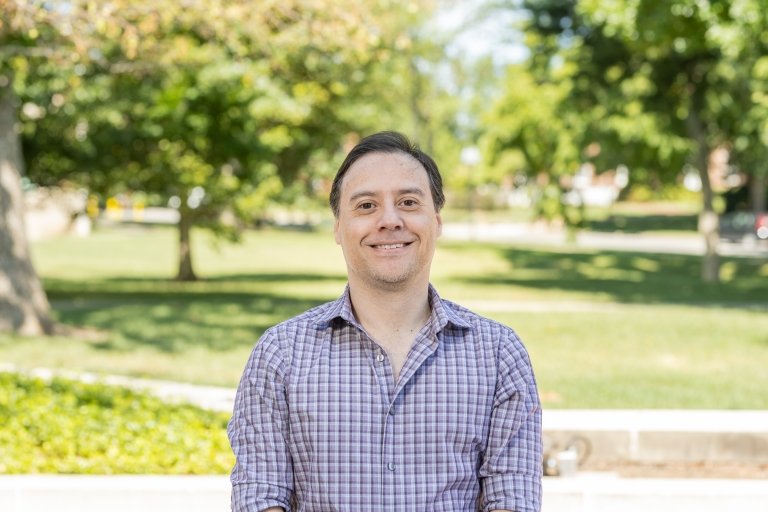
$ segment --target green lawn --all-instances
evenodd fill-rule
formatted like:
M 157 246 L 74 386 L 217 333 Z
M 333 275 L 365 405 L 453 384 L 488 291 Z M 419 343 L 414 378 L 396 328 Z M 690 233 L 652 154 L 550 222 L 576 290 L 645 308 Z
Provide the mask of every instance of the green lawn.
M 768 408 L 768 262 L 764 259 L 725 259 L 722 284 L 701 283 L 697 257 L 643 253 L 604 252 L 441 241 L 433 268 L 433 280 L 442 295 L 514 327 L 524 340 L 532 356 L 545 406 L 569 408 Z M 167 228 L 100 229 L 87 239 L 65 238 L 36 243 L 32 249 L 58 320 L 73 329 L 68 334 L 49 338 L 28 338 L 0 335 L 0 362 L 22 367 L 53 367 L 235 386 L 251 347 L 266 327 L 340 294 L 345 284 L 343 259 L 329 232 L 310 233 L 266 231 L 249 233 L 242 244 L 213 247 L 205 233 L 196 233 L 195 265 L 203 281 L 179 284 L 167 279 L 174 274 L 175 233 Z

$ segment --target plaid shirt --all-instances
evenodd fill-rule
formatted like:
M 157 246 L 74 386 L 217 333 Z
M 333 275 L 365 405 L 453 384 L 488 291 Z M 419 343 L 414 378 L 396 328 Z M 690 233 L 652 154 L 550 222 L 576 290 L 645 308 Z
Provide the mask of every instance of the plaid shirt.
M 336 301 L 321 305 L 266 331 L 250 356 L 239 386 L 228 434 L 237 461 L 231 476 L 233 511 L 259 511 L 276 505 L 288 511 L 322 512 L 339 511 L 488 511 L 498 509 L 526 512 L 540 511 L 542 459 L 540 403 L 529 357 L 514 331 L 443 299 L 430 287 L 431 318 L 417 336 L 396 384 L 386 354 L 369 338 L 352 314 L 348 291 Z

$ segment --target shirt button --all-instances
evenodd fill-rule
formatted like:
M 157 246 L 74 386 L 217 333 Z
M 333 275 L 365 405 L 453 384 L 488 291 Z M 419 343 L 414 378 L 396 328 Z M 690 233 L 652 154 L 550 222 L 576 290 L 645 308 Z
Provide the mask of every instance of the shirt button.
M 382 352 L 378 352 L 376 356 L 376 361 L 380 363 L 384 361 L 384 355 Z
M 391 462 L 387 464 L 387 469 L 390 471 L 394 471 L 395 469 L 395 464 Z

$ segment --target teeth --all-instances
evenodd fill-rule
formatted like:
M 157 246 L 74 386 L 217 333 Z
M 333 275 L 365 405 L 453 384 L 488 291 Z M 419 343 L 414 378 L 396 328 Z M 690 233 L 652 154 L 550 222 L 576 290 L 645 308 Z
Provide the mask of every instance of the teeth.
M 378 247 L 385 250 L 401 248 L 406 244 L 399 243 L 401 244 L 393 244 L 379 245 Z

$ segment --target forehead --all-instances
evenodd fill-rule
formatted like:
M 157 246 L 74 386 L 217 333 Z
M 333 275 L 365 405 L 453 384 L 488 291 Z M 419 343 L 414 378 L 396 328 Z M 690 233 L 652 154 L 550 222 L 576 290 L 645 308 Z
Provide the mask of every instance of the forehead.
M 397 189 L 406 182 L 411 186 L 418 185 L 429 189 L 429 181 L 426 170 L 420 162 L 410 155 L 402 152 L 387 153 L 381 152 L 372 152 L 361 157 L 350 166 L 342 182 L 343 189 L 360 186 L 370 187 L 374 185 L 383 186 L 389 185 Z

